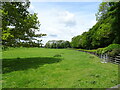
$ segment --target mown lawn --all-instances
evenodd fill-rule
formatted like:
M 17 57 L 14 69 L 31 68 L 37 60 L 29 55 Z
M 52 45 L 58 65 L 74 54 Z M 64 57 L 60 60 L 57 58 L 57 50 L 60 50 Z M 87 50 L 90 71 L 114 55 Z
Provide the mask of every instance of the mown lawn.
M 100 59 L 98 57 L 86 53 L 73 50 L 65 49 L 54 49 L 34 48 L 18 48 L 14 49 L 12 48 L 8 50 L 3 52 L 3 59 L 2 63 L 3 63 L 2 67 L 3 71 L 2 79 L 3 88 L 108 88 L 114 86 L 118 84 L 118 65 L 113 64 L 109 63 L 100 63 Z

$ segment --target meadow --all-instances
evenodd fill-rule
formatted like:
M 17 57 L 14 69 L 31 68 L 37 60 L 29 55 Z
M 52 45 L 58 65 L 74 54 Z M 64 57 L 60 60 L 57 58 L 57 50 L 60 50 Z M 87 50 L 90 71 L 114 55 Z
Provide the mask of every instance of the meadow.
M 2 55 L 3 60 L 2 61 L 2 73 L 3 71 L 2 78 L 2 87 L 5 88 L 109 88 L 114 86 L 118 84 L 118 65 L 110 63 L 101 63 L 99 58 L 91 54 L 70 49 L 55 49 L 37 48 L 11 48 L 3 52 Z

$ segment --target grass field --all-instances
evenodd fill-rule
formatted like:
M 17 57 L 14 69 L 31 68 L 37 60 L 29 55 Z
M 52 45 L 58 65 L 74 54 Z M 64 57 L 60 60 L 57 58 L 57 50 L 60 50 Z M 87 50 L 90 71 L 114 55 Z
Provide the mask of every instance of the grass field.
M 3 63 L 2 67 L 3 69 L 2 82 L 3 88 L 108 88 L 114 86 L 118 84 L 118 65 L 113 64 L 109 63 L 100 63 L 100 59 L 97 57 L 93 55 L 82 52 L 77 51 L 73 50 L 65 49 L 53 49 L 35 48 L 12 48 L 8 50 L 3 52 Z

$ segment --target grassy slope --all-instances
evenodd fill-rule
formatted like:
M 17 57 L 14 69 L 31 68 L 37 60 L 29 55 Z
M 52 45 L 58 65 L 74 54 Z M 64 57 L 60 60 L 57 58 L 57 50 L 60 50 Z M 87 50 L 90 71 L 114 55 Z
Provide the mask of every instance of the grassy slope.
M 8 88 L 55 88 L 106 88 L 111 87 L 117 84 L 118 82 L 118 66 L 113 64 L 107 63 L 100 63 L 100 59 L 98 57 L 82 52 L 72 50 L 60 49 L 51 49 L 33 48 L 21 48 L 16 49 L 12 49 L 3 52 L 3 82 L 3 87 Z M 57 54 L 59 54 L 63 57 L 55 57 L 53 56 Z

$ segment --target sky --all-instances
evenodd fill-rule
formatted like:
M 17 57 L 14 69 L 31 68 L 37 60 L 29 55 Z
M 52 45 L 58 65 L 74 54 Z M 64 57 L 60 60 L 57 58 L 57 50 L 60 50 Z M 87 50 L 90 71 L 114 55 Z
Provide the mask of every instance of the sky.
M 75 36 L 80 35 L 84 32 L 89 30 L 97 22 L 96 19 L 95 14 L 97 13 L 99 6 L 100 2 L 31 2 L 30 9 L 31 13 L 37 13 L 38 18 L 41 24 L 40 28 L 40 32 L 35 32 L 38 33 L 43 33 L 48 35 L 41 38 L 39 38 L 43 40 L 42 42 L 44 45 L 47 41 L 52 40 L 66 40 L 71 41 L 71 39 Z

